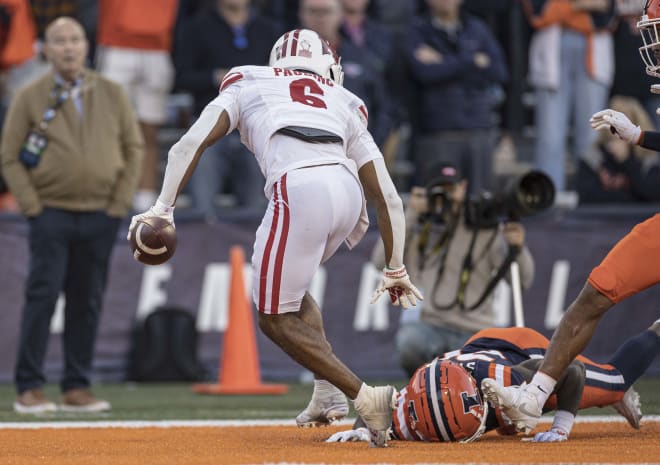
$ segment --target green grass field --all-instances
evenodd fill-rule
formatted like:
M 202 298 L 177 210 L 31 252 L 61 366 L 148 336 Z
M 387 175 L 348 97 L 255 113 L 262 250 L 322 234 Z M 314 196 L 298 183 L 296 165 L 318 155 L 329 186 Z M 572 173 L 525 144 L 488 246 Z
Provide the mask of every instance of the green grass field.
M 310 397 L 312 386 L 307 384 L 290 384 L 288 394 L 273 396 L 218 396 L 200 395 L 192 392 L 190 384 L 142 384 L 124 383 L 116 384 L 95 385 L 94 390 L 95 394 L 110 401 L 113 406 L 113 411 L 103 414 L 78 414 L 58 413 L 36 416 L 15 414 L 12 407 L 14 396 L 14 387 L 9 384 L 0 385 L 0 422 L 99 420 L 221 420 L 248 419 L 277 419 L 292 420 L 306 405 Z M 634 386 L 640 394 L 642 402 L 642 409 L 645 415 L 660 415 L 660 378 L 642 378 Z M 581 414 L 596 415 L 611 415 L 617 413 L 611 408 L 595 408 L 582 411 Z M 59 394 L 56 385 L 48 385 L 45 392 L 56 402 Z M 400 388 L 406 384 L 402 379 L 388 382 Z M 383 381 L 371 381 L 379 385 Z

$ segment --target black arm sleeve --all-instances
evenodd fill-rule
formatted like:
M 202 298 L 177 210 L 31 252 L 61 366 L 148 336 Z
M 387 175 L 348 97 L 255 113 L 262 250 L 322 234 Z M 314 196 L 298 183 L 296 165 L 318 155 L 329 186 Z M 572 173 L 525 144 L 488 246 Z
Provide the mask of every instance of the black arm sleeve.
M 554 391 L 557 397 L 557 410 L 564 410 L 576 415 L 578 411 L 584 388 L 586 377 L 586 370 L 584 365 L 581 361 L 574 360 L 565 371 L 561 378 L 558 381 Z
M 660 151 L 660 132 L 652 131 L 644 131 L 639 145 L 645 148 L 655 151 Z

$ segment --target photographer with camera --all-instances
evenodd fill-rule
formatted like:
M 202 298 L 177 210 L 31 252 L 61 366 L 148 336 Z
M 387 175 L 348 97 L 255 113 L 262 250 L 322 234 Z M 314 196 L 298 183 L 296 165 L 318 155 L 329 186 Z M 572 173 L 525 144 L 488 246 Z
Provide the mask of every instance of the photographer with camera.
M 409 376 L 422 364 L 445 352 L 462 345 L 474 332 L 495 325 L 493 289 L 502 277 L 509 279 L 510 264 L 515 260 L 519 264 L 522 288 L 529 288 L 534 277 L 534 262 L 525 242 L 525 229 L 519 221 L 500 221 L 498 213 L 503 212 L 497 196 L 483 196 L 476 200 L 467 200 L 468 180 L 462 177 L 457 167 L 451 164 L 443 164 L 432 172 L 427 188 L 413 186 L 406 211 L 406 245 L 404 251 L 404 261 L 412 280 L 420 284 L 426 297 L 422 303 L 419 318 L 411 322 L 404 312 L 396 338 L 396 344 L 402 367 Z M 372 261 L 377 267 L 384 263 L 382 243 L 373 250 Z

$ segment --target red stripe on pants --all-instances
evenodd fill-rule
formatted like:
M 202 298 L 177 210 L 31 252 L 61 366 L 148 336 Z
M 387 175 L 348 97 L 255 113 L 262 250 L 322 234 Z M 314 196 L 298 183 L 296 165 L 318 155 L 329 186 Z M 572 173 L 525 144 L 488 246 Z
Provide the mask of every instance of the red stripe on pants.
M 274 185 L 273 199 L 274 205 L 274 212 L 269 236 L 264 250 L 259 278 L 260 287 L 259 294 L 259 311 L 265 314 L 265 304 L 266 292 L 268 284 L 268 271 L 270 255 L 277 231 L 279 216 L 278 187 L 279 182 Z
M 276 253 L 276 257 L 274 269 L 272 292 L 271 313 L 276 314 L 278 313 L 280 290 L 283 262 L 288 236 L 290 216 L 288 201 L 288 195 L 286 185 L 286 174 L 281 178 L 281 182 L 280 186 L 282 199 L 280 203 L 283 208 L 283 214 L 282 229 Z

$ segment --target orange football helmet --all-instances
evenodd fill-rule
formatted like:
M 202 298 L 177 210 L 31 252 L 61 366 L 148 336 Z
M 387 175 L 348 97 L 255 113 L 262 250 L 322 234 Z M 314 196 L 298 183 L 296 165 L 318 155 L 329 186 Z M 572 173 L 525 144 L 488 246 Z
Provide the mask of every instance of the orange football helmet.
M 405 419 L 405 427 L 412 438 L 427 441 L 456 442 L 470 442 L 479 438 L 485 430 L 485 424 L 488 413 L 488 404 L 481 396 L 475 380 L 465 369 L 451 361 L 438 358 L 416 370 L 398 403 L 403 403 L 398 410 L 397 420 Z M 402 426 L 395 424 L 395 429 Z
M 647 0 L 644 7 L 643 14 L 637 25 L 643 40 L 644 45 L 639 49 L 642 59 L 646 67 L 646 73 L 652 76 L 660 77 L 660 31 L 658 27 L 660 24 L 660 0 Z

